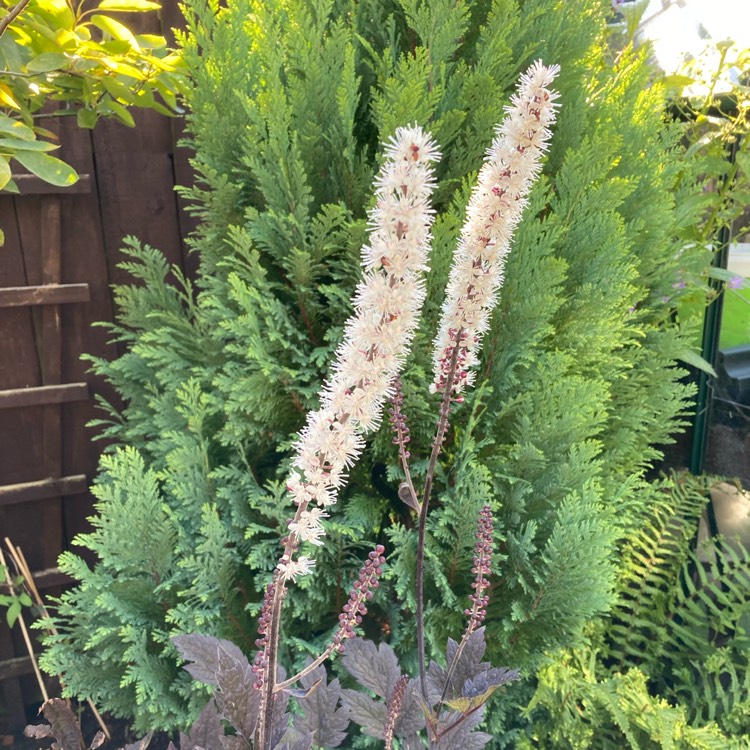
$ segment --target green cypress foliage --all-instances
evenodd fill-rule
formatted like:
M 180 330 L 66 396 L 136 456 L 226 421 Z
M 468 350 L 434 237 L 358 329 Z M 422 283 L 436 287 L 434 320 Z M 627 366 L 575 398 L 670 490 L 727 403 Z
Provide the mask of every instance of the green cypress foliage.
M 473 178 L 518 74 L 534 59 L 560 64 L 561 111 L 549 157 L 517 235 L 476 388 L 454 417 L 430 519 L 427 555 L 428 637 L 439 655 L 447 635 L 459 632 L 469 590 L 474 521 L 486 502 L 494 507 L 500 544 L 487 627 L 490 659 L 533 673 L 545 650 L 581 645 L 585 623 L 613 603 L 615 543 L 637 523 L 630 511 L 645 472 L 678 426 L 691 396 L 676 362 L 691 353 L 690 333 L 674 315 L 679 280 L 697 277 L 707 259 L 678 238 L 695 218 L 695 169 L 679 147 L 679 129 L 664 123 L 661 92 L 651 87 L 644 57 L 626 52 L 613 68 L 607 61 L 603 8 L 599 0 L 232 0 L 229 6 L 189 0 L 183 47 L 194 81 L 187 98 L 198 185 L 188 193 L 202 222 L 191 242 L 201 261 L 195 290 L 180 276 L 174 284 L 159 253 L 130 240 L 126 250 L 135 284 L 118 288 L 119 321 L 112 334 L 128 348 L 115 362 L 93 362 L 126 401 L 123 411 L 101 424 L 120 446 L 102 461 L 95 532 L 79 540 L 100 557 L 93 569 L 67 554 L 62 566 L 80 582 L 58 605 L 59 637 L 49 637 L 44 666 L 62 675 L 70 694 L 91 694 L 102 707 L 135 717 L 140 728 L 182 725 L 203 698 L 177 666 L 169 635 L 193 631 L 222 635 L 253 651 L 253 620 L 289 507 L 283 489 L 291 443 L 317 393 L 340 336 L 357 276 L 378 145 L 400 125 L 416 122 L 432 132 L 442 151 L 427 305 L 403 382 L 414 456 L 427 456 L 436 410 L 428 391 L 432 343 L 450 261 Z M 301 660 L 334 624 L 364 549 L 386 539 L 390 575 L 364 627 L 407 654 L 415 639 L 411 625 L 415 533 L 408 510 L 396 497 L 400 472 L 386 427 L 372 441 L 335 510 L 314 576 L 295 589 L 286 606 L 287 660 Z M 137 518 L 159 551 L 127 544 Z

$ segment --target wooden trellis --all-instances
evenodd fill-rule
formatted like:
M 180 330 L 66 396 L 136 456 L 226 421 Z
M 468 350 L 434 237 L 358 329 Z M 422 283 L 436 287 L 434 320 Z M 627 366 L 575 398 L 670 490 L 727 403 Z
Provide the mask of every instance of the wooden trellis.
M 95 394 L 117 403 L 116 396 L 107 385 L 90 374 L 82 353 L 111 359 L 121 351 L 108 341 L 108 332 L 93 323 L 114 320 L 111 285 L 131 281 L 118 266 L 123 237 L 130 234 L 163 251 L 168 261 L 192 276 L 196 260 L 188 257 L 183 239 L 192 225 L 174 191 L 174 185 L 191 183 L 187 154 L 176 148 L 182 124 L 151 111 L 135 112 L 136 128 L 102 120 L 93 131 L 77 129 L 74 118 L 61 118 L 57 126 L 62 147 L 58 155 L 75 167 L 82 178 L 71 188 L 55 188 L 28 174 L 15 177 L 21 195 L 0 194 L 0 227 L 5 233 L 5 245 L 0 250 L 0 541 L 7 536 L 23 550 L 42 594 L 57 593 L 66 581 L 56 568 L 57 558 L 77 534 L 89 529 L 86 519 L 92 513 L 93 499 L 88 490 L 103 446 L 93 441 L 95 433 L 85 425 L 100 415 L 95 408 Z M 20 634 L 8 631 L 0 610 L 0 735 L 20 729 L 39 694 Z M 176 0 L 167 0 L 162 10 L 164 28 L 179 20 Z

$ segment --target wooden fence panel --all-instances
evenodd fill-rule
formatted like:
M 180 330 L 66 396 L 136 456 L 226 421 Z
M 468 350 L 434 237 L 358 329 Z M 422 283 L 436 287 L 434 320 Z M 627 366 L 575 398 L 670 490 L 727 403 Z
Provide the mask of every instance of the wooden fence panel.
M 168 260 L 192 276 L 196 259 L 189 259 L 183 237 L 194 225 L 173 188 L 190 180 L 187 154 L 175 148 L 183 126 L 179 122 L 150 111 L 134 111 L 136 128 L 102 120 L 93 131 L 78 129 L 73 118 L 62 118 L 55 125 L 61 141 L 60 156 L 77 168 L 83 179 L 70 189 L 54 188 L 27 174 L 19 177 L 20 196 L 0 193 L 0 224 L 7 238 L 0 254 L 0 542 L 6 535 L 24 551 L 32 571 L 40 572 L 46 592 L 58 591 L 62 579 L 54 572 L 57 558 L 77 534 L 90 529 L 86 520 L 93 510 L 93 499 L 87 488 L 95 474 L 102 446 L 86 423 L 100 416 L 94 398 L 98 395 L 117 405 L 117 396 L 108 385 L 88 372 L 90 364 L 80 358 L 84 353 L 110 359 L 123 352 L 109 342 L 107 330 L 93 323 L 115 319 L 111 285 L 130 281 L 119 267 L 123 237 L 130 234 L 162 251 Z M 0 734 L 24 726 L 38 696 L 22 641 L 5 627 L 0 617 Z M 158 19 L 139 14 L 127 20 L 136 31 L 157 32 Z M 163 14 L 170 24 L 178 20 L 177 0 L 167 0 Z

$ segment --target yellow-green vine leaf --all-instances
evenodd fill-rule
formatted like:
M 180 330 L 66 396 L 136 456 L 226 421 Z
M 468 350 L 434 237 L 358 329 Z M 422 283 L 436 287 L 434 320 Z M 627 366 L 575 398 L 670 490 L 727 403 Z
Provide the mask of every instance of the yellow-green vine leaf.
M 63 53 L 57 52 L 48 52 L 39 55 L 30 61 L 27 66 L 27 70 L 31 73 L 45 73 L 61 69 L 68 63 L 68 59 Z
M 114 100 L 109 100 L 103 103 L 103 109 L 108 109 L 114 113 L 115 113 L 119 120 L 129 127 L 135 127 L 135 122 L 133 116 L 125 106 Z
M 11 171 L 9 163 L 9 158 L 4 157 L 0 157 L 0 189 L 3 189 L 8 183 L 11 179 Z
M 54 150 L 59 147 L 55 144 L 43 141 L 21 139 L 10 137 L 4 137 L 0 135 L 0 151 L 13 153 L 17 151 L 39 151 L 44 152 Z
M 132 49 L 140 52 L 140 46 L 134 34 L 125 26 L 119 22 L 107 16 L 97 14 L 92 16 L 91 23 L 115 39 L 120 41 L 124 41 L 129 43 Z
M 12 156 L 28 170 L 50 184 L 63 187 L 75 184 L 79 178 L 77 172 L 69 165 L 57 158 L 44 153 L 29 151 L 18 151 Z
M 160 4 L 149 0 L 102 0 L 98 7 L 99 10 L 130 12 L 142 12 L 160 9 Z

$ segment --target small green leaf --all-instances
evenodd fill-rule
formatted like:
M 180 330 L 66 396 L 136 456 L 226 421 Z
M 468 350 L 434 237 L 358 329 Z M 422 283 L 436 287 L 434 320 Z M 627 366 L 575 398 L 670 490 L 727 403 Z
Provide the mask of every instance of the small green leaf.
M 9 628 L 12 628 L 15 623 L 21 612 L 21 605 L 20 601 L 15 599 L 6 612 L 6 621 Z
M 130 127 L 135 127 L 135 122 L 131 114 L 125 106 L 114 100 L 109 100 L 104 103 L 103 108 L 111 110 L 124 124 Z
M 142 12 L 160 9 L 160 4 L 149 0 L 102 0 L 97 8 L 101 10 L 131 12 Z
M 701 356 L 692 350 L 685 349 L 677 354 L 677 359 L 702 371 L 716 378 L 717 374 L 711 364 Z
M 5 242 L 5 237 L 4 232 L 1 228 L 0 231 L 0 247 L 4 246 Z
M 736 160 L 746 177 L 750 178 L 750 153 L 739 151 L 735 156 Z
M 61 160 L 44 153 L 28 151 L 20 151 L 13 155 L 15 159 L 31 172 L 50 184 L 63 187 L 75 184 L 78 180 L 78 175 L 74 169 Z
M 695 83 L 695 79 L 689 76 L 680 74 L 666 75 L 662 80 L 667 87 L 674 88 L 683 88 L 692 84 Z
M 96 111 L 89 109 L 83 108 L 78 110 L 77 115 L 77 123 L 80 128 L 91 129 L 95 126 L 98 119 L 98 116 Z
M 28 151 L 43 152 L 58 149 L 58 145 L 43 141 L 19 139 L 0 136 L 0 151 L 7 151 L 11 152 L 20 151 Z
M 32 73 L 45 73 L 61 69 L 68 63 L 68 59 L 64 54 L 57 52 L 48 52 L 39 55 L 31 60 L 27 66 L 27 70 Z

